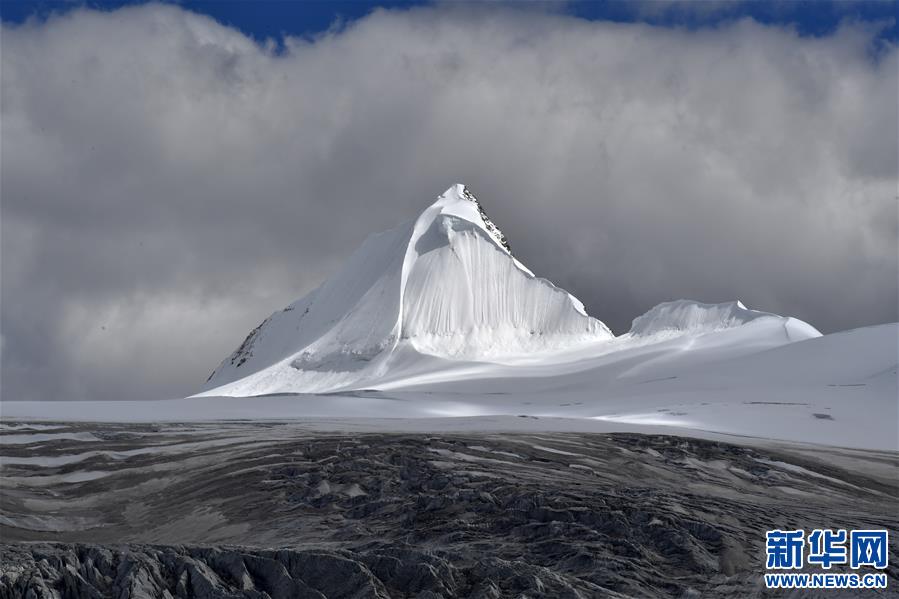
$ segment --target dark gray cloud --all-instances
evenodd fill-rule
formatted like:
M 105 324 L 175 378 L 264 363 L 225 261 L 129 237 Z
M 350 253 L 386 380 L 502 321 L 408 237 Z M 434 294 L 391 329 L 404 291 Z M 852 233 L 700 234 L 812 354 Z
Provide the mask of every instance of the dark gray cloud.
M 2 31 L 2 395 L 4 399 L 174 397 L 194 392 L 214 366 L 266 315 L 310 290 L 333 272 L 367 235 L 413 217 L 454 181 L 466 182 L 477 193 L 524 263 L 582 298 L 590 311 L 621 333 L 634 317 L 658 302 L 683 297 L 715 302 L 739 298 L 752 307 L 797 316 L 827 331 L 897 320 L 897 52 L 893 47 L 872 61 L 868 46 L 875 32 L 851 25 L 826 38 L 800 38 L 793 31 L 746 22 L 695 32 L 630 25 L 592 23 L 548 12 L 442 6 L 399 12 L 378 11 L 361 21 L 311 40 L 287 39 L 283 53 L 259 46 L 235 30 L 172 6 L 148 5 L 106 13 L 81 10 Z

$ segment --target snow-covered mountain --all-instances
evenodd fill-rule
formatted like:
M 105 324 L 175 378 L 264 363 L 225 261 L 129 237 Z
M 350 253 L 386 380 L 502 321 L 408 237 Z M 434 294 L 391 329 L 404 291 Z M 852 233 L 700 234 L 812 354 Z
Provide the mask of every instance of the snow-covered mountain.
M 605 324 L 587 315 L 582 302 L 543 278 L 538 278 L 512 255 L 504 235 L 489 219 L 478 201 L 463 184 L 451 186 L 415 220 L 367 239 L 338 274 L 316 290 L 265 320 L 215 371 L 205 385 L 207 394 L 254 395 L 282 392 L 322 392 L 374 384 L 393 371 L 442 360 L 495 360 L 524 355 L 538 355 L 613 338 Z
M 630 330 L 616 338 L 602 322 L 586 314 L 583 304 L 565 291 L 534 275 L 511 254 L 507 240 L 466 187 L 455 184 L 413 221 L 368 239 L 339 273 L 312 293 L 269 317 L 216 369 L 199 395 L 174 401 L 134 402 L 3 402 L 3 418 L 131 421 L 245 419 L 296 419 L 322 430 L 519 430 L 675 432 L 691 436 L 732 435 L 874 449 L 899 450 L 899 324 L 892 323 L 824 335 L 802 320 L 749 309 L 739 301 L 717 304 L 681 300 L 660 304 L 634 320 Z
M 717 304 L 705 304 L 693 301 L 681 300 L 659 304 L 643 315 L 635 319 L 629 332 L 630 336 L 649 337 L 661 334 L 691 333 L 695 335 L 745 325 L 760 319 L 777 322 L 783 326 L 787 340 L 798 340 L 816 337 L 821 335 L 814 327 L 800 320 L 790 317 L 783 317 L 770 313 L 749 309 L 740 301 L 735 301 Z
M 474 427 L 499 426 L 491 417 L 565 418 L 567 423 L 544 421 L 539 426 L 598 430 L 661 426 L 692 430 L 694 435 L 715 432 L 860 447 L 894 448 L 899 446 L 897 387 L 897 324 L 889 324 L 822 336 L 813 326 L 797 319 L 749 309 L 739 301 L 715 304 L 684 300 L 663 303 L 634 319 L 631 329 L 616 338 L 603 323 L 587 314 L 581 301 L 544 279 L 538 278 L 513 256 L 505 237 L 464 185 L 453 185 L 415 220 L 367 240 L 338 274 L 315 291 L 265 320 L 216 370 L 194 402 L 217 401 L 222 410 L 286 417 L 417 418 L 460 416 L 480 418 Z M 255 407 L 232 406 L 225 397 L 254 397 Z M 262 396 L 284 396 L 273 410 L 262 409 Z M 202 409 L 202 404 L 184 404 L 181 410 Z
M 591 361 L 623 358 L 635 347 L 651 346 L 684 334 L 694 338 L 738 327 L 746 328 L 745 334 L 718 335 L 715 353 L 704 358 L 710 360 L 819 336 L 819 332 L 803 321 L 748 309 L 742 303 L 706 304 L 683 300 L 661 304 L 634 320 L 632 330 L 616 339 L 602 322 L 588 315 L 580 300 L 530 271 L 513 256 L 505 236 L 487 216 L 479 200 L 463 185 L 456 183 L 414 220 L 367 239 L 338 274 L 314 291 L 263 321 L 211 375 L 200 395 L 252 396 L 291 393 L 319 393 L 366 389 L 399 388 L 424 381 L 441 382 L 470 377 L 486 367 L 526 377 L 549 365 L 564 372 L 590 368 Z

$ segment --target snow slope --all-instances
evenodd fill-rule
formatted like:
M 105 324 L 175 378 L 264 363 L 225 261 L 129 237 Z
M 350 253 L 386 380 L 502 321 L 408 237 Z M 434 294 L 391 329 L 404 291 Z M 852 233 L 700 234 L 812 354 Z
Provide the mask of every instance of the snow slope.
M 651 339 L 623 336 L 614 342 L 618 347 L 597 355 L 561 356 L 541 364 L 462 362 L 382 384 L 381 390 L 368 389 L 331 394 L 254 397 L 203 397 L 155 401 L 75 402 L 64 401 L 2 402 L 2 421 L 176 422 L 228 420 L 299 420 L 303 428 L 318 431 L 404 432 L 499 431 L 643 432 L 653 434 L 676 434 L 749 443 L 777 440 L 854 448 L 899 451 L 899 401 L 897 397 L 897 344 L 899 325 L 894 323 L 787 342 L 782 321 L 766 318 L 724 330 Z M 14 429 L 17 434 L 44 435 Z

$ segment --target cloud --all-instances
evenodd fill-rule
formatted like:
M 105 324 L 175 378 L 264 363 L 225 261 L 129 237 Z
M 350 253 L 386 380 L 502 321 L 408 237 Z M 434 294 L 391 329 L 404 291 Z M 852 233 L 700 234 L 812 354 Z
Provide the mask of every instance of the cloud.
M 214 21 L 171 5 L 143 5 L 105 13 L 81 9 L 2 30 L 2 181 L 2 393 L 4 399 L 171 398 L 191 393 L 257 322 L 325 280 L 367 235 L 413 217 L 454 181 L 469 183 L 525 264 L 581 297 L 590 312 L 622 332 L 636 316 L 658 302 L 683 297 L 715 302 L 739 298 L 752 307 L 797 316 L 827 331 L 897 320 L 897 52 L 893 46 L 872 59 L 867 49 L 874 33 L 861 26 L 843 26 L 832 37 L 812 38 L 746 20 L 694 32 L 630 24 L 596 23 L 546 11 L 441 6 L 375 13 L 312 39 L 289 38 L 278 51 Z

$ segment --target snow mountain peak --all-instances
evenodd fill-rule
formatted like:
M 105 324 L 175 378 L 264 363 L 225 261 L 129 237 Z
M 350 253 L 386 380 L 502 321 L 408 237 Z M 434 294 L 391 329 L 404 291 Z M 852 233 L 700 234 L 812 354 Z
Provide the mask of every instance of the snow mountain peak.
M 475 205 L 479 219 L 479 223 L 507 252 L 511 253 L 511 249 L 505 236 L 502 232 L 491 220 L 487 215 L 482 205 L 474 194 L 464 184 L 458 183 L 453 185 L 440 196 L 437 203 L 451 204 L 457 202 L 469 202 Z
M 771 346 L 821 336 L 814 328 L 802 321 L 748 309 L 742 303 L 706 304 L 683 300 L 661 304 L 637 319 L 628 333 L 616 339 L 602 322 L 588 315 L 579 299 L 534 274 L 511 254 L 506 238 L 486 214 L 477 197 L 462 184 L 454 184 L 414 219 L 386 232 L 370 236 L 335 275 L 306 296 L 264 320 L 212 374 L 200 395 L 250 396 L 289 393 L 316 393 L 409 386 L 417 382 L 462 379 L 484 367 L 514 368 L 518 373 L 556 363 L 571 369 L 607 354 L 623 355 L 646 344 L 669 343 L 700 346 L 697 340 L 707 335 L 720 339 L 750 339 L 742 345 Z
M 453 185 L 415 219 L 384 233 L 370 236 L 335 276 L 305 297 L 267 318 L 209 378 L 204 395 L 254 395 L 284 392 L 319 392 L 366 387 L 402 372 L 427 368 L 440 361 L 500 360 L 515 356 L 539 354 L 614 337 L 604 323 L 587 315 L 582 303 L 570 294 L 534 274 L 512 256 L 506 238 L 486 214 L 479 200 L 462 184 Z
M 682 299 L 658 304 L 647 312 L 633 320 L 629 335 L 644 337 L 685 333 L 700 334 L 734 328 L 760 321 L 773 321 L 783 328 L 788 338 L 813 338 L 822 334 L 806 322 L 790 317 L 783 317 L 776 314 L 750 309 L 740 300 L 714 304 L 704 303 Z

